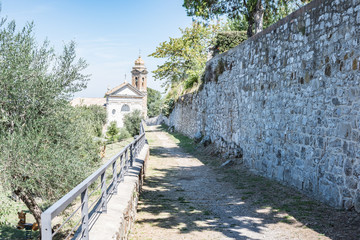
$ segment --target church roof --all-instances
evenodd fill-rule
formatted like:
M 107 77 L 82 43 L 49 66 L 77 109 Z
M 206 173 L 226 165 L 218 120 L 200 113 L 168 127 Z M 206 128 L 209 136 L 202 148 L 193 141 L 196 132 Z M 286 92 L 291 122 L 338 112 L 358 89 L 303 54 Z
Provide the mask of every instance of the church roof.
M 105 93 L 105 96 L 108 96 L 113 94 L 122 88 L 126 86 L 130 88 L 132 90 L 137 94 L 141 96 L 144 96 L 144 94 L 136 88 L 130 84 L 125 82 L 120 85 L 112 89 Z
M 70 102 L 71 106 L 89 106 L 93 105 L 104 106 L 106 105 L 106 98 L 76 98 L 71 101 Z

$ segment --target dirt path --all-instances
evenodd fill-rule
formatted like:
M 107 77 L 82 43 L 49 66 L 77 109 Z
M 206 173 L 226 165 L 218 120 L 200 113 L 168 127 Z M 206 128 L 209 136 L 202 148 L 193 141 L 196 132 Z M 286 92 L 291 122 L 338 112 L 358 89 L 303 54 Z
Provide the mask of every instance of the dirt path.
M 311 228 L 286 211 L 275 207 L 267 191 L 273 187 L 271 182 L 266 182 L 261 178 L 248 176 L 248 185 L 235 184 L 228 176 L 232 169 L 227 170 L 228 175 L 203 164 L 199 159 L 187 153 L 175 143 L 173 138 L 168 134 L 160 130 L 159 126 L 153 126 L 146 132 L 151 148 L 151 156 L 148 165 L 146 180 L 138 209 L 137 220 L 130 235 L 130 239 L 248 239 L 292 239 L 333 239 L 336 234 L 323 234 L 328 228 L 332 228 L 331 223 L 325 223 L 330 226 L 320 226 L 321 231 L 315 231 L 316 227 Z M 281 195 L 288 192 L 292 196 L 296 196 L 295 201 L 300 199 L 297 194 L 293 195 L 293 190 L 287 190 L 276 185 L 273 189 L 279 189 L 279 193 L 273 192 L 273 195 Z M 353 239 L 340 232 L 337 239 Z M 247 173 L 237 168 L 236 172 L 245 176 Z M 264 187 L 263 193 L 259 193 L 259 186 Z M 307 200 L 310 209 L 316 208 Z M 318 216 L 314 216 L 311 220 L 319 220 Z M 306 212 L 298 212 L 299 216 Z

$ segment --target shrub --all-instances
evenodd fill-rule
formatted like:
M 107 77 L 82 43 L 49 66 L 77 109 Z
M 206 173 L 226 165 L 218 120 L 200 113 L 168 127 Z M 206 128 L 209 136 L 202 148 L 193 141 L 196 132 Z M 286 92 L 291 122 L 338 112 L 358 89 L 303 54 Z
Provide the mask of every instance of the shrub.
M 130 134 L 125 127 L 124 128 L 120 128 L 118 136 L 118 141 L 121 141 L 132 136 Z
M 226 31 L 224 32 L 220 32 L 215 36 L 214 43 L 214 55 L 225 52 L 234 47 L 235 47 L 247 39 L 247 35 L 245 31 Z
M 173 110 L 175 106 L 175 100 L 171 98 L 166 100 L 165 100 L 163 109 L 162 110 L 162 114 L 167 117 L 169 117 L 169 116 Z
M 116 121 L 112 121 L 109 126 L 107 130 L 106 134 L 108 137 L 108 143 L 111 143 L 116 141 L 117 140 L 117 136 L 119 132 L 119 128 L 117 126 Z
M 124 116 L 124 124 L 126 129 L 131 135 L 132 136 L 138 135 L 140 131 L 140 125 L 142 118 L 142 114 L 140 110 L 136 110 Z
M 193 73 L 193 75 L 192 73 L 184 83 L 184 87 L 185 89 L 189 89 L 193 87 L 195 85 L 193 84 L 199 83 L 200 79 L 199 75 L 195 73 Z
M 103 127 L 106 122 L 106 110 L 104 107 L 95 105 L 90 105 L 92 106 L 77 106 L 76 108 L 85 117 L 92 123 L 93 127 L 93 131 L 95 136 L 100 137 L 102 136 L 102 131 Z

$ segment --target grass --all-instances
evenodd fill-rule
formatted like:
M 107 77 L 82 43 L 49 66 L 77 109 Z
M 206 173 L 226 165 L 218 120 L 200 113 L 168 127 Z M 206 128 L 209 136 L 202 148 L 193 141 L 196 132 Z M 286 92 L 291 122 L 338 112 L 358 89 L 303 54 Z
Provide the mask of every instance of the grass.
M 117 153 L 134 140 L 131 136 L 130 138 L 124 139 L 123 141 L 110 144 L 106 145 L 106 155 L 102 161 L 104 163 Z
M 203 215 L 208 216 L 212 214 L 210 212 L 206 210 L 206 211 L 203 212 Z
M 196 151 L 196 145 L 193 139 L 190 138 L 180 133 L 176 132 L 170 134 L 171 137 L 177 145 L 183 149 L 187 152 L 191 154 L 194 154 Z M 168 127 L 165 125 L 161 125 L 161 129 L 166 132 Z
M 3 240 L 21 240 L 25 239 L 25 230 L 19 230 L 13 227 L 14 226 L 3 225 L 1 226 L 0 227 L 0 239 Z M 35 240 L 39 235 L 39 231 L 35 232 L 32 232 L 32 234 Z
M 18 230 L 16 227 L 19 220 L 17 214 L 18 211 L 22 211 L 26 212 L 26 223 L 34 223 L 35 221 L 34 217 L 27 211 L 27 207 L 24 203 L 20 201 L 16 201 L 8 196 L 12 195 L 9 192 L 2 189 L 0 184 L 0 204 L 1 204 L 0 208 L 5 209 L 4 206 L 9 207 L 7 216 L 2 214 L 4 213 L 0 213 L 0 220 L 3 224 L 0 225 L 0 240 L 8 240 L 25 239 L 25 230 Z M 33 232 L 33 236 L 36 237 L 39 235 L 39 231 Z
M 181 203 L 188 203 L 190 202 L 184 199 L 186 198 L 182 197 L 177 197 L 179 198 L 177 200 Z

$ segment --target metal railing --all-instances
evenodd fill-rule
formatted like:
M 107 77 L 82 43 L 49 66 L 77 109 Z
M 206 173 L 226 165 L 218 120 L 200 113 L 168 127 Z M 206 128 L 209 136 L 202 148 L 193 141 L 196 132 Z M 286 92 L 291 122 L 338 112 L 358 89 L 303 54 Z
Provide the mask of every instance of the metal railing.
M 107 204 L 111 195 L 117 193 L 118 184 L 123 181 L 126 173 L 128 172 L 129 166 L 132 166 L 134 160 L 138 155 L 145 144 L 145 133 L 142 124 L 140 124 L 140 134 L 134 141 L 129 144 L 102 166 L 87 178 L 68 193 L 42 213 L 41 218 L 41 235 L 43 240 L 51 240 L 76 214 L 81 215 L 79 220 L 75 224 L 67 235 L 62 239 L 70 239 L 68 238 L 87 240 L 89 239 L 89 232 L 90 222 L 95 220 L 97 213 L 102 212 L 106 212 Z M 81 199 L 81 203 L 62 223 L 56 230 L 52 231 L 52 220 L 67 208 L 79 195 Z M 97 190 L 101 189 L 101 193 L 99 197 L 98 196 L 89 207 L 89 199 L 92 195 L 94 197 Z M 106 181 L 107 177 L 106 172 L 111 166 L 112 168 L 110 181 L 107 185 Z M 90 185 L 100 178 L 100 184 L 93 189 L 90 189 Z

